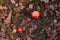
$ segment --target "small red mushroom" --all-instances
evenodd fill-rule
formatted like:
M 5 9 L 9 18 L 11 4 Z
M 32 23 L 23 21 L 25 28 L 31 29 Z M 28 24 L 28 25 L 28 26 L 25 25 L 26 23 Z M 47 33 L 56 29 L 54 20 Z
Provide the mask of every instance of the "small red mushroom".
M 23 29 L 22 31 L 22 28 L 18 28 L 18 32 L 21 33 L 22 33 Z
M 33 11 L 32 13 L 32 17 L 36 19 L 38 19 L 40 16 L 40 12 L 38 11 Z

